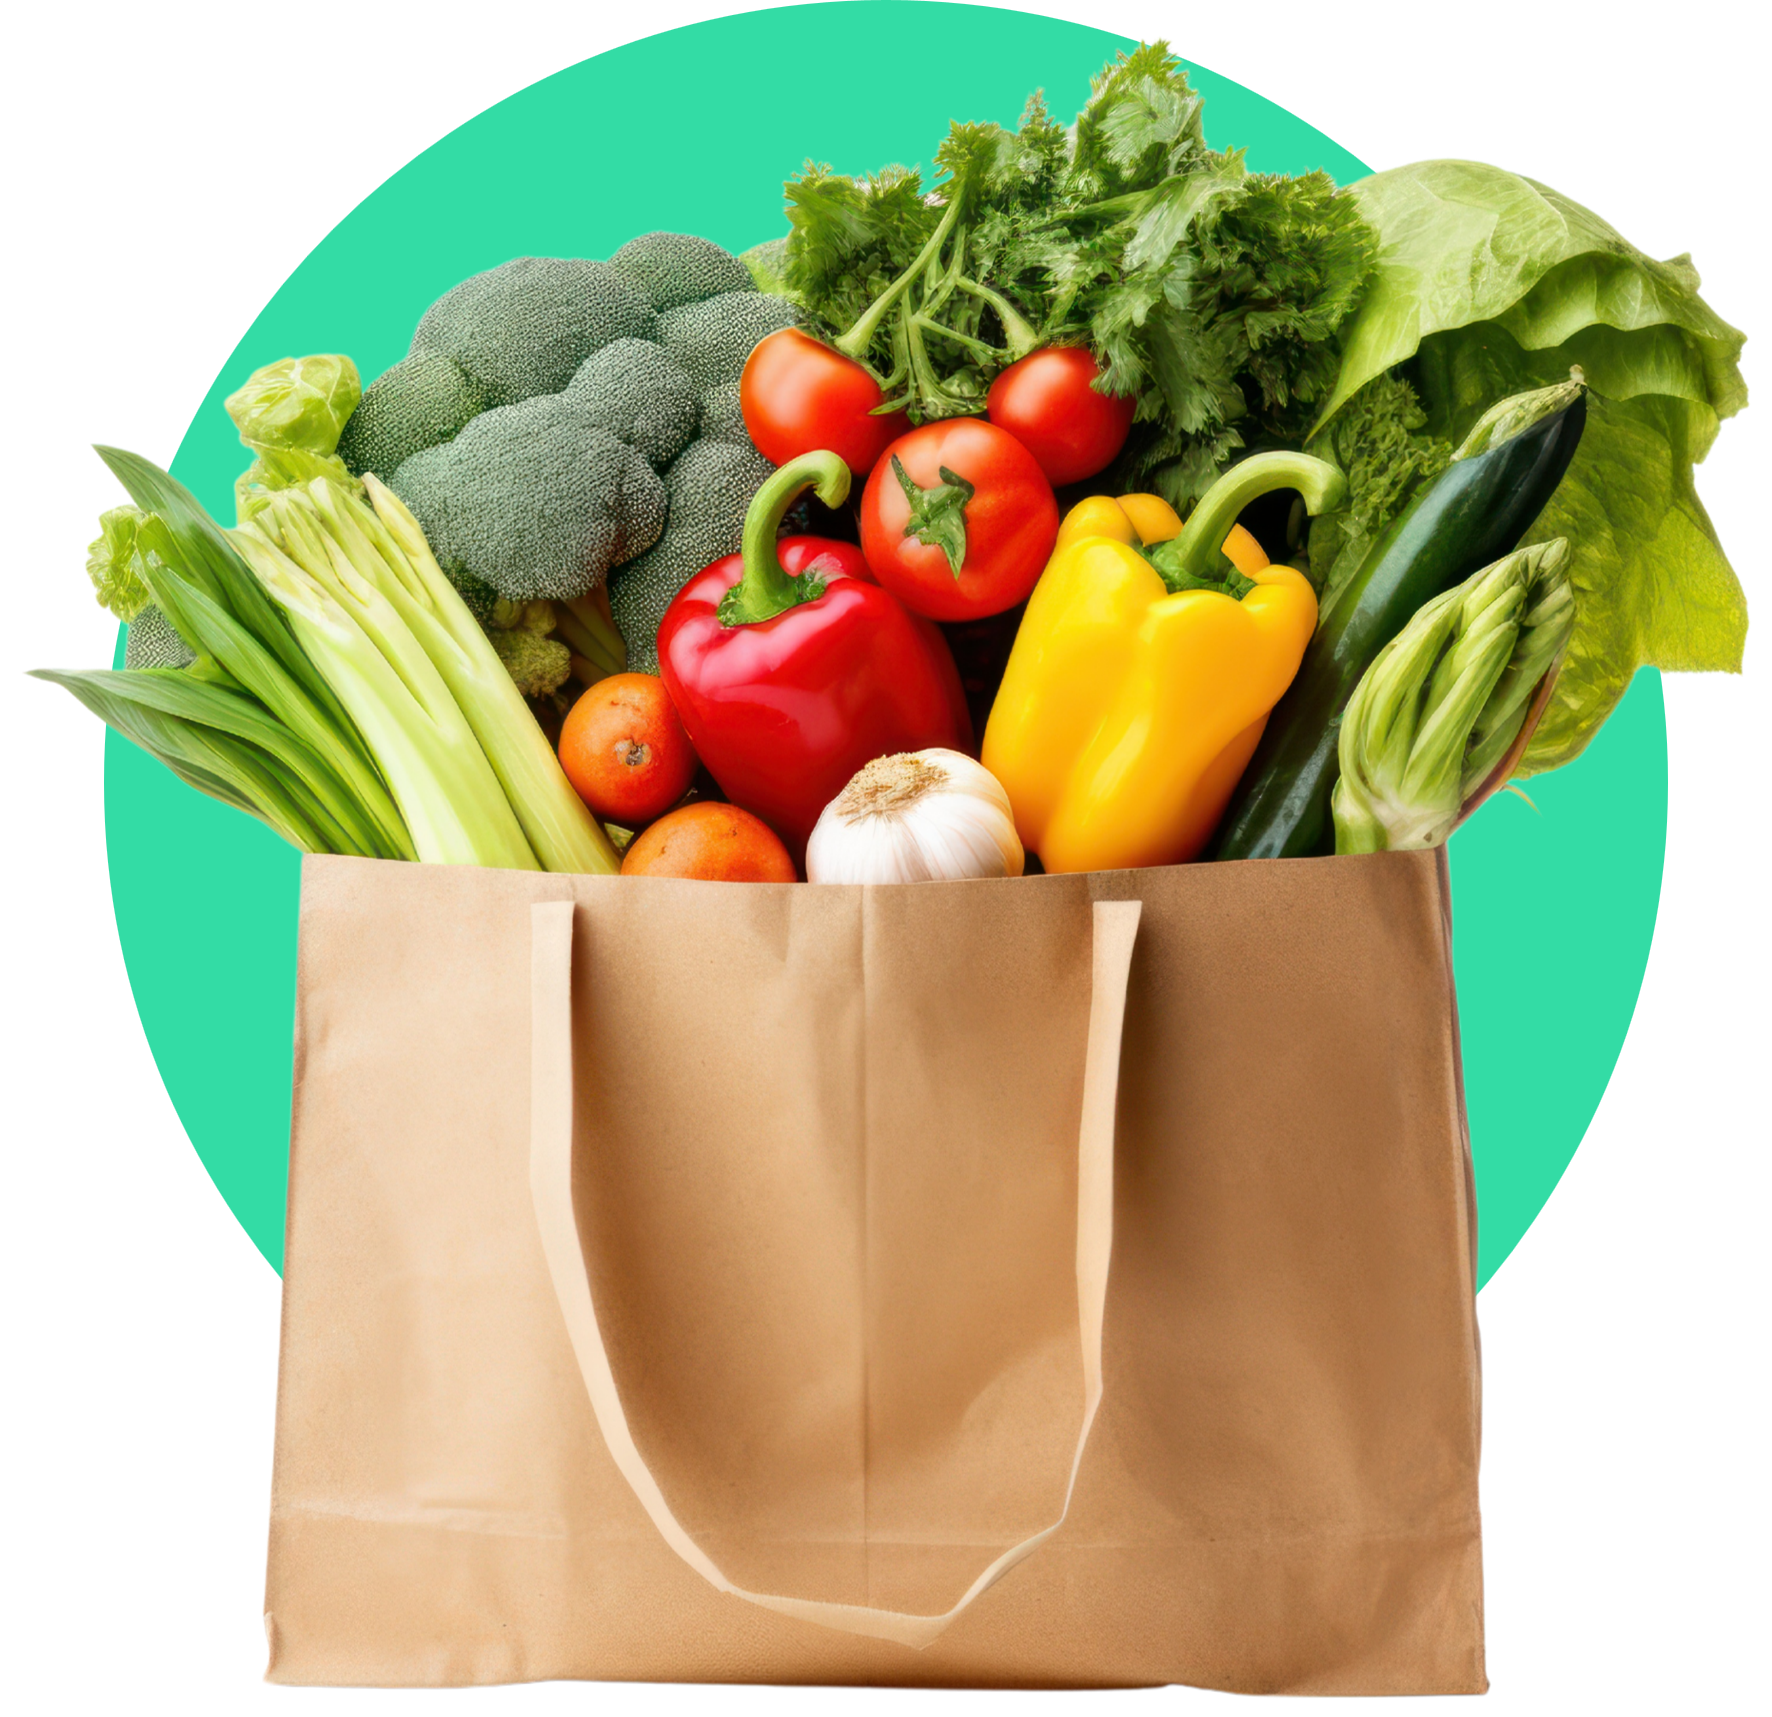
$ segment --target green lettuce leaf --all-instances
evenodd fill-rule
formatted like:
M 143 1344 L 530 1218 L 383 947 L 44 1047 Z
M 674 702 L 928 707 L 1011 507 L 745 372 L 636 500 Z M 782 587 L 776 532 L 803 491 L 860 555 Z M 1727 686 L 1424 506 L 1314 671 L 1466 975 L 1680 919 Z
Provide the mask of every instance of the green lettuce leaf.
M 1692 468 L 1712 446 L 1722 421 L 1747 403 L 1738 361 L 1745 338 L 1705 304 L 1689 256 L 1659 263 L 1637 250 L 1602 219 L 1547 187 L 1504 170 L 1469 162 L 1431 161 L 1376 174 L 1349 189 L 1382 244 L 1369 293 L 1343 335 L 1341 370 L 1314 432 L 1314 445 L 1346 440 L 1377 397 L 1380 377 L 1407 380 L 1422 410 L 1421 425 L 1398 419 L 1391 401 L 1388 440 L 1365 436 L 1385 468 L 1406 476 L 1417 433 L 1456 445 L 1486 408 L 1507 395 L 1560 381 L 1578 364 L 1593 390 L 1584 441 L 1567 475 L 1529 537 L 1567 536 L 1573 545 L 1577 622 L 1554 697 L 1521 766 L 1522 775 L 1554 768 L 1579 754 L 1643 664 L 1666 669 L 1739 671 L 1747 621 L 1743 594 L 1696 492 Z M 1362 515 L 1313 529 L 1313 564 L 1338 581 L 1393 514 L 1389 484 L 1368 482 L 1352 490 L 1372 497 Z
M 243 443 L 257 453 L 277 449 L 325 456 L 335 452 L 342 430 L 362 397 L 359 373 L 351 359 L 335 353 L 286 359 L 260 368 L 223 403 L 238 429 Z
M 1713 407 L 1720 418 L 1739 410 L 1746 397 L 1737 366 L 1744 336 L 1717 317 L 1698 296 L 1699 278 L 1688 256 L 1660 263 L 1645 256 L 1596 215 L 1544 185 L 1499 168 L 1463 161 L 1427 161 L 1379 173 L 1348 187 L 1362 215 L 1380 233 L 1381 249 L 1368 294 L 1343 338 L 1343 361 L 1336 388 L 1318 417 L 1318 427 L 1368 381 L 1410 358 L 1429 335 L 1498 320 L 1517 343 L 1535 350 L 1558 346 L 1591 323 L 1629 331 L 1668 325 L 1687 334 L 1700 350 Z

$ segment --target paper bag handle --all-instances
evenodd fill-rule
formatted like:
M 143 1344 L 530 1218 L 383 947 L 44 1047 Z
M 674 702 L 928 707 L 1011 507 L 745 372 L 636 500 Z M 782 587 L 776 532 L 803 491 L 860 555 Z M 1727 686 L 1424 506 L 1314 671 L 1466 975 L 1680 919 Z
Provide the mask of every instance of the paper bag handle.
M 997 1556 L 951 1609 L 934 1616 L 756 1592 L 736 1585 L 683 1530 L 633 1441 L 598 1321 L 573 1203 L 572 1170 L 574 1123 L 571 983 L 574 906 L 570 901 L 532 906 L 532 1064 L 531 1187 L 539 1230 L 552 1281 L 599 1428 L 616 1465 L 667 1544 L 716 1589 L 773 1611 L 841 1631 L 925 1649 L 988 1588 L 1055 1534 L 1066 1519 L 1088 1437 L 1101 1399 L 1103 1314 L 1113 1235 L 1113 1165 L 1116 1102 L 1126 987 L 1142 904 L 1132 901 L 1093 904 L 1092 995 L 1079 1137 L 1076 1269 L 1085 1405 L 1063 1505 L 1056 1521 Z

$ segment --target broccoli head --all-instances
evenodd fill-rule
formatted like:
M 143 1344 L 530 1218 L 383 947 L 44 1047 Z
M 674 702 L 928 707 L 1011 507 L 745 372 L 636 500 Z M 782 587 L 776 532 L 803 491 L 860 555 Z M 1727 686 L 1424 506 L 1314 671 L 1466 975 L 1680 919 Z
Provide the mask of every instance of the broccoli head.
M 640 286 L 655 309 L 661 312 L 717 295 L 754 289 L 750 273 L 738 259 L 704 238 L 681 234 L 654 231 L 630 241 L 610 256 L 610 266 L 622 269 Z
M 353 475 L 390 475 L 413 454 L 451 439 L 491 403 L 486 389 L 468 376 L 454 360 L 436 352 L 419 352 L 395 364 L 372 384 L 349 419 L 339 440 L 338 451 Z
M 798 323 L 798 312 L 788 302 L 750 289 L 730 292 L 664 312 L 658 319 L 658 339 L 703 393 L 723 384 L 738 382 L 752 350 L 767 335 Z
M 629 274 L 600 261 L 530 257 L 518 259 L 465 280 L 435 302 L 421 319 L 411 347 L 413 356 L 427 351 L 450 358 L 485 389 L 492 405 L 508 405 L 562 390 L 585 358 L 616 338 L 652 338 L 656 327 L 652 304 Z
M 648 552 L 621 567 L 610 580 L 609 593 L 614 619 L 627 645 L 631 670 L 657 672 L 656 631 L 668 605 L 684 584 L 712 562 L 739 551 L 748 504 L 775 468 L 752 447 L 699 439 L 691 443 L 667 471 L 668 521 L 663 535 Z
M 127 626 L 124 664 L 127 669 L 153 668 L 185 668 L 196 660 L 195 654 L 173 628 L 159 608 L 150 604 L 140 609 Z
M 676 589 L 705 564 L 737 548 L 749 499 L 770 468 L 752 448 L 739 409 L 738 381 L 757 341 L 800 319 L 792 304 L 756 291 L 747 265 L 704 238 L 650 232 L 625 244 L 608 262 L 526 257 L 474 277 L 441 296 L 420 321 L 409 355 L 368 388 L 337 445 L 352 474 L 380 473 L 418 517 L 444 570 L 489 633 L 514 629 L 495 614 L 499 599 L 577 601 L 621 566 L 626 593 L 618 615 L 637 664 L 651 664 L 655 625 Z
M 709 390 L 702 399 L 700 433 L 702 439 L 730 443 L 746 447 L 752 446 L 744 423 L 739 383 L 733 382 Z
M 600 427 L 639 450 L 656 469 L 664 469 L 696 432 L 701 413 L 700 400 L 687 374 L 661 346 L 649 341 L 622 339 L 602 348 L 583 363 L 561 395 Z
M 411 509 L 437 552 L 512 601 L 579 596 L 603 579 L 609 569 L 638 555 L 657 541 L 665 521 L 666 488 L 640 452 L 609 434 L 569 401 L 551 393 L 482 413 L 448 443 L 419 452 L 399 466 L 390 486 Z

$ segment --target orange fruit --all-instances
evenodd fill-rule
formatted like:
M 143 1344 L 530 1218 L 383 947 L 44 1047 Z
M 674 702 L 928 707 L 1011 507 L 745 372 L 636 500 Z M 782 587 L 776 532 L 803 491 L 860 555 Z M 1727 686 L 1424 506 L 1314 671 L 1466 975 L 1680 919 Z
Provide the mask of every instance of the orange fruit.
M 795 882 L 796 869 L 785 845 L 761 819 L 739 807 L 722 802 L 700 801 L 681 807 L 654 822 L 629 846 L 621 867 L 622 875 L 648 875 L 745 882 Z
M 662 815 L 685 794 L 697 768 L 696 755 L 661 678 L 641 672 L 609 676 L 588 688 L 570 710 L 562 727 L 558 749 L 562 767 L 575 790 L 598 819 L 635 828 Z

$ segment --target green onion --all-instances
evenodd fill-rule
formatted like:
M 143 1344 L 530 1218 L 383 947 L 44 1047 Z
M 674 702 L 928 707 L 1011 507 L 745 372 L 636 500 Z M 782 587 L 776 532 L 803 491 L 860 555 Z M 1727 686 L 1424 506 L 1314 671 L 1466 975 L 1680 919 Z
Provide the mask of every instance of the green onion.
M 248 694 L 331 770 L 375 832 L 369 853 L 406 859 L 417 856 L 414 843 L 361 734 L 331 686 L 296 639 L 288 622 L 223 532 L 182 485 L 148 461 L 117 449 L 97 449 L 145 514 L 137 538 L 155 604 L 200 659 L 187 672 L 196 679 Z

